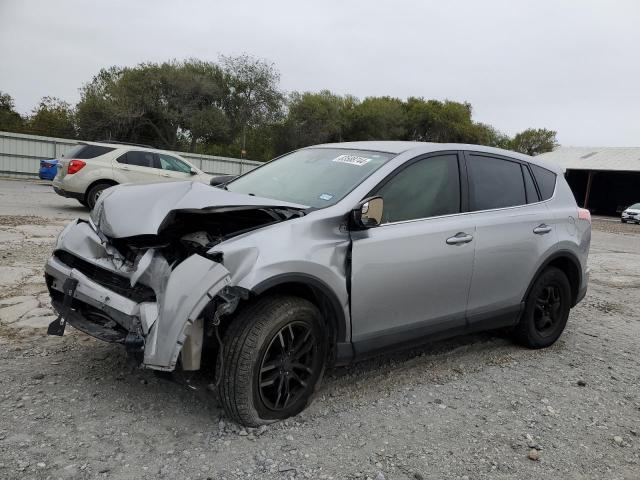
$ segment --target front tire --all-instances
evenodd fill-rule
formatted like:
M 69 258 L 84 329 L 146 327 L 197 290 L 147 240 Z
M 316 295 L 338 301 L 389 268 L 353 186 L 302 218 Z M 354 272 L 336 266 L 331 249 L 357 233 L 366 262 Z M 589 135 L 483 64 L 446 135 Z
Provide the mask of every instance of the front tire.
M 561 335 L 566 325 L 571 305 L 571 288 L 566 275 L 556 267 L 547 267 L 539 276 L 534 283 L 527 297 L 523 314 L 519 324 L 515 327 L 514 334 L 516 341 L 527 347 L 535 349 L 548 347 L 554 343 Z
M 324 372 L 327 345 L 321 314 L 313 304 L 302 298 L 278 295 L 261 298 L 244 309 L 232 320 L 223 343 L 222 361 L 218 365 L 217 372 L 220 377 L 219 392 L 220 401 L 227 415 L 240 424 L 253 427 L 283 419 L 296 415 L 308 405 Z

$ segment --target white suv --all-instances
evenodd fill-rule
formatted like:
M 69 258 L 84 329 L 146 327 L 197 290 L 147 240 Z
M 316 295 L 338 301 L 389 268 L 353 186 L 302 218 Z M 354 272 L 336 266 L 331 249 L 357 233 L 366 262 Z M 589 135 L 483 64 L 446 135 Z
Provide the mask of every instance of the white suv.
M 97 199 L 104 190 L 114 185 L 125 183 L 142 183 L 192 180 L 209 184 L 212 177 L 197 168 L 183 158 L 173 153 L 155 149 L 146 146 L 113 142 L 106 143 L 88 142 L 81 142 L 62 157 L 58 165 L 58 170 L 53 182 L 54 191 L 62 196 L 76 199 L 89 208 L 93 208 Z

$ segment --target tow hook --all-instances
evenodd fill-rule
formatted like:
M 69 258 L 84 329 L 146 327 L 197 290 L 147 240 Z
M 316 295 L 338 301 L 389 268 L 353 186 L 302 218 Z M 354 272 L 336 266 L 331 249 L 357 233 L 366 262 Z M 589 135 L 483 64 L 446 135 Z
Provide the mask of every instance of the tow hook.
M 47 330 L 47 334 L 50 335 L 63 336 L 66 325 L 66 318 L 69 314 L 77 285 L 78 285 L 78 279 L 68 278 L 64 281 L 63 287 L 64 297 L 61 309 L 58 312 L 58 316 L 54 321 L 50 323 Z

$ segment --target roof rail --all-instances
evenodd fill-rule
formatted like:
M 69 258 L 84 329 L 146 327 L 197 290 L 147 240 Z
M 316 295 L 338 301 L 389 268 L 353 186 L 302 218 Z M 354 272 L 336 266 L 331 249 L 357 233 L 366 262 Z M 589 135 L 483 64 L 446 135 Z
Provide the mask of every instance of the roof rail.
M 100 143 L 115 144 L 121 145 L 136 146 L 146 148 L 154 149 L 157 148 L 146 144 L 133 143 L 127 142 L 108 140 L 98 140 L 94 142 L 96 143 Z

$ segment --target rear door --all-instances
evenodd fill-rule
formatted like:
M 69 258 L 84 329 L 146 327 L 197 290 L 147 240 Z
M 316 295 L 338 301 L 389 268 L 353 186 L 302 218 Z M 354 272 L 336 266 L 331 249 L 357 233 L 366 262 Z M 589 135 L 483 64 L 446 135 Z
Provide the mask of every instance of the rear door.
M 545 202 L 541 201 L 528 164 L 510 158 L 482 153 L 465 152 L 468 175 L 470 208 L 476 229 L 475 258 L 467 312 L 469 323 L 497 319 L 503 314 L 507 318 L 518 313 L 525 292 L 536 271 L 540 258 L 555 248 L 557 241 L 555 221 Z
M 467 300 L 473 266 L 475 229 L 470 215 L 465 214 L 465 184 L 460 182 L 460 165 L 458 152 L 444 152 L 407 162 L 371 193 L 384 198 L 383 222 L 380 226 L 366 230 L 353 232 L 351 289 L 352 339 L 357 353 L 379 349 L 389 345 L 416 340 L 435 332 L 464 325 Z
M 158 182 L 166 179 L 161 176 L 163 172 L 157 167 L 159 166 L 155 152 L 132 150 L 123 154 L 116 159 L 113 166 L 116 180 L 120 183 Z

